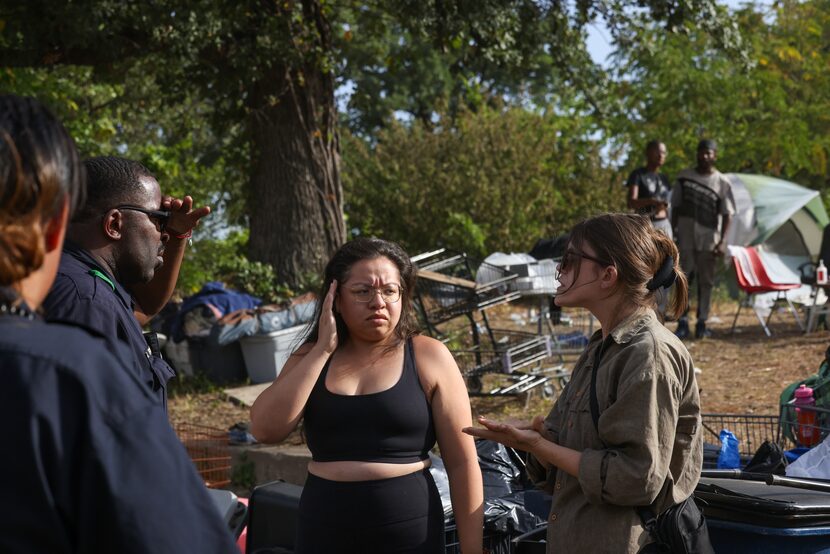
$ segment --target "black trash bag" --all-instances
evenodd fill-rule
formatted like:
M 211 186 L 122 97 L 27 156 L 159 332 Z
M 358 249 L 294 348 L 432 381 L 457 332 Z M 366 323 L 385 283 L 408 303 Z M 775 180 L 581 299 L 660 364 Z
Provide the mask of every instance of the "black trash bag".
M 517 491 L 503 497 L 485 499 L 484 516 L 484 528 L 511 535 L 523 534 L 534 529 L 546 521 L 527 509 L 525 505 L 525 495 L 530 491 Z
M 430 452 L 429 457 L 431 461 L 431 465 L 429 469 L 438 490 L 442 503 L 445 519 L 446 520 L 452 519 L 452 510 L 448 477 L 442 459 Z
M 513 450 L 493 441 L 477 440 L 476 445 L 484 486 L 484 529 L 497 531 L 512 535 L 520 534 L 532 530 L 544 521 L 525 508 L 525 488 L 527 481 L 523 462 Z M 448 478 L 441 458 L 430 454 L 431 464 L 430 471 L 438 489 L 444 509 L 445 520 L 452 521 L 452 511 Z
M 476 445 L 480 467 L 482 472 L 485 499 L 492 498 L 501 498 L 526 488 L 526 481 L 524 469 L 524 464 L 514 451 L 497 442 L 486 440 L 477 440 Z
M 780 475 L 785 475 L 787 461 L 784 453 L 781 447 L 777 444 L 770 441 L 764 441 L 742 471 L 756 473 L 766 473 Z

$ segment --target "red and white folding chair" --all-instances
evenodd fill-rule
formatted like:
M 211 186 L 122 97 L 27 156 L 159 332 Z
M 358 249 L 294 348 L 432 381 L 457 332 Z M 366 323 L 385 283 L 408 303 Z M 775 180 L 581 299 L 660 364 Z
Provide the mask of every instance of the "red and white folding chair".
M 779 303 L 786 303 L 790 312 L 792 313 L 799 328 L 803 331 L 804 327 L 799 317 L 798 312 L 787 295 L 787 291 L 800 288 L 802 283 L 776 283 L 771 280 L 765 267 L 763 261 L 754 247 L 729 246 L 729 250 L 733 263 L 738 286 L 747 294 L 745 301 L 740 303 L 730 332 L 734 333 L 735 328 L 739 314 L 744 303 L 748 304 L 754 311 L 766 335 L 771 336 L 769 323 Z M 755 306 L 755 296 L 759 294 L 776 292 L 769 314 L 764 318 L 762 308 Z

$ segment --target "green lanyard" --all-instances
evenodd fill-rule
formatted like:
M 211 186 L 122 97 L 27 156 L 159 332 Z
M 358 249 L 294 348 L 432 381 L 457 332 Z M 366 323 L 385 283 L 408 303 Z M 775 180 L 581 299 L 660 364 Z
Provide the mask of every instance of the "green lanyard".
M 112 289 L 115 293 L 116 287 L 112 280 L 104 273 L 97 269 L 91 269 L 88 273 L 93 276 L 98 277 L 104 281 L 111 286 Z

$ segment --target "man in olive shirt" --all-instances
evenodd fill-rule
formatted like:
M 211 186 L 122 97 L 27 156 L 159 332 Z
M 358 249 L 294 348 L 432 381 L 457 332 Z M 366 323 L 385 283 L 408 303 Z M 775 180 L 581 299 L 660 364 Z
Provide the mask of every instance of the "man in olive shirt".
M 717 158 L 717 146 L 713 140 L 700 140 L 697 149 L 697 167 L 683 170 L 678 176 L 671 197 L 672 212 L 671 216 L 680 255 L 680 263 L 690 280 L 697 281 L 698 301 L 695 338 L 704 338 L 710 335 L 706 323 L 709 313 L 717 259 L 725 254 L 725 239 L 735 207 L 730 183 L 726 176 L 715 169 L 714 164 Z M 676 333 L 679 338 L 686 338 L 690 335 L 687 310 L 678 323 Z

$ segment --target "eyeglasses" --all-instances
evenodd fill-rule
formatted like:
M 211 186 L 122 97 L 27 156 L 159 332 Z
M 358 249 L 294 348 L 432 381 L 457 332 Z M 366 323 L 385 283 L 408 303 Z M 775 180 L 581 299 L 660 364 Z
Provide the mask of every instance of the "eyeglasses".
M 116 207 L 113 209 L 124 210 L 128 210 L 141 212 L 147 214 L 150 219 L 154 221 L 159 232 L 164 232 L 166 226 L 169 220 L 171 213 L 170 211 L 152 210 L 132 205 L 121 205 Z
M 389 284 L 381 287 L 360 286 L 356 286 L 348 289 L 349 294 L 359 303 L 366 303 L 371 302 L 379 293 L 385 303 L 395 303 L 400 300 L 402 293 L 402 286 L 395 284 Z
M 582 259 L 587 259 L 596 263 L 604 267 L 610 266 L 614 264 L 586 254 L 572 250 L 567 250 L 563 255 L 559 263 L 555 277 L 558 282 L 563 271 L 566 271 L 573 266 L 577 258 Z

